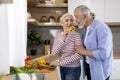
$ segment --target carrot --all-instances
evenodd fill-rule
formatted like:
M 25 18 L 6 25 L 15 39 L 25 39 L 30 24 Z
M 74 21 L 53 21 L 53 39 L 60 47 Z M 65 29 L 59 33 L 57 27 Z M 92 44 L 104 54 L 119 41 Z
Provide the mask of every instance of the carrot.
M 52 72 L 52 70 L 46 69 L 41 69 L 40 72 L 44 73 L 48 73 Z

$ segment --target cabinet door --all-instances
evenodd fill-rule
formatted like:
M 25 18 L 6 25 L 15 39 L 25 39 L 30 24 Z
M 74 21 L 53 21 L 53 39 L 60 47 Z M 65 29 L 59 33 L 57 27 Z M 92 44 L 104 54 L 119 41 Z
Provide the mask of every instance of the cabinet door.
M 68 3 L 68 12 L 74 14 L 74 10 L 77 6 L 82 5 L 87 5 L 91 10 L 92 13 L 93 11 L 96 15 L 96 18 L 102 21 L 104 21 L 104 0 L 93 0 L 95 1 L 91 0 L 69 0 Z
M 85 5 L 89 6 L 89 0 L 68 0 L 68 13 L 70 13 L 74 15 L 74 10 L 77 6 L 81 5 Z
M 120 8 L 119 10 L 120 6 L 120 0 L 105 0 L 105 22 L 120 22 Z
M 120 70 L 120 59 L 114 59 L 113 63 L 114 65 L 113 72 L 111 76 L 110 75 L 110 80 L 120 80 L 120 74 L 119 76 Z
M 96 19 L 98 19 L 102 21 L 104 21 L 104 9 L 105 11 L 104 6 L 104 0 L 96 0 L 92 1 L 94 0 L 89 0 L 89 4 L 90 6 L 91 12 L 95 13 L 96 17 Z

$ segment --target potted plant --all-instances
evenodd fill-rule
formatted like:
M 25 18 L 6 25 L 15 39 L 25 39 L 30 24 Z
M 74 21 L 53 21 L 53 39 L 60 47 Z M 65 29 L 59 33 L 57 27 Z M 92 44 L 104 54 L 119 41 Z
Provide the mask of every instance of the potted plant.
M 27 46 L 31 48 L 30 49 L 31 55 L 36 55 L 37 51 L 37 47 L 41 45 L 42 43 L 43 45 L 43 40 L 41 38 L 41 34 L 40 36 L 39 32 L 32 30 L 33 31 L 29 31 L 31 32 L 27 34 Z

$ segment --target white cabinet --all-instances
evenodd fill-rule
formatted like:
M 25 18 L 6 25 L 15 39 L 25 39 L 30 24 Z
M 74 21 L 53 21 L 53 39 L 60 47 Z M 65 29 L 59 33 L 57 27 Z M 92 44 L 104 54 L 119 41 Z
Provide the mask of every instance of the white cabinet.
M 113 65 L 114 65 L 112 77 L 111 75 L 110 80 L 120 80 L 120 74 L 119 76 L 120 72 L 120 59 L 114 59 L 114 61 Z
M 68 3 L 68 12 L 74 14 L 74 10 L 77 6 L 81 5 L 85 5 L 89 7 L 91 10 L 91 12 L 94 12 L 96 14 L 96 18 L 102 21 L 104 21 L 104 0 L 93 0 L 95 1 L 91 0 L 69 0 Z
M 68 13 L 70 13 L 74 15 L 74 10 L 77 6 L 81 5 L 85 5 L 89 6 L 89 0 L 68 0 Z
M 92 13 L 93 12 L 94 12 L 96 16 L 96 18 L 102 21 L 104 21 L 104 9 L 105 11 L 104 7 L 104 3 L 105 5 L 104 0 L 93 0 L 95 1 L 91 0 L 89 2 L 90 8 Z
M 119 10 L 120 7 L 119 2 L 120 4 L 120 0 L 115 0 L 117 1 L 113 0 L 93 0 L 95 1 L 91 0 L 69 0 L 68 3 L 68 12 L 74 14 L 74 10 L 77 6 L 82 5 L 87 5 L 91 10 L 92 13 L 93 11 L 96 15 L 96 18 L 102 21 L 107 22 L 120 22 L 120 8 Z
M 105 0 L 105 22 L 120 22 L 120 8 L 119 10 L 120 6 L 120 0 Z

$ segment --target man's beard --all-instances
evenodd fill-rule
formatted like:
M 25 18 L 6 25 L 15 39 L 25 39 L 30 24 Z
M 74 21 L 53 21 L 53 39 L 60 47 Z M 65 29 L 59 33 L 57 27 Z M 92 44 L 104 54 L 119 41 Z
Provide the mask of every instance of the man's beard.
M 83 29 L 85 25 L 85 21 L 83 19 L 82 22 L 79 24 L 78 25 L 79 29 Z
M 79 29 L 83 29 L 84 27 L 84 25 L 79 25 L 79 27 L 78 25 Z

